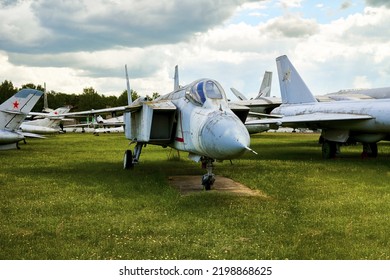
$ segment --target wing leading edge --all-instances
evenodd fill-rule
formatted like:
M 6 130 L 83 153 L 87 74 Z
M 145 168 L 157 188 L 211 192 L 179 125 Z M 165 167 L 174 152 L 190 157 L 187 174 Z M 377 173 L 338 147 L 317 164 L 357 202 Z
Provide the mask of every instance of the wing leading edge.
M 369 120 L 374 118 L 370 115 L 348 114 L 344 113 L 312 113 L 310 114 L 306 114 L 290 116 L 285 116 L 280 118 L 266 119 L 255 120 L 246 122 L 246 125 L 271 124 L 281 126 L 300 127 L 301 124 L 303 127 L 307 127 L 308 125 L 313 126 L 320 123 L 327 122 L 357 121 Z

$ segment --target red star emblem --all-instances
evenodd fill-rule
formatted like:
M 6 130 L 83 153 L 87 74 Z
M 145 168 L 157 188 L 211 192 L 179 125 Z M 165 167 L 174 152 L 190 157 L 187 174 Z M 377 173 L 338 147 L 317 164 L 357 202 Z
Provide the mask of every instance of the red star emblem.
M 13 109 L 18 109 L 19 107 L 19 102 L 16 100 L 17 101 L 13 102 Z

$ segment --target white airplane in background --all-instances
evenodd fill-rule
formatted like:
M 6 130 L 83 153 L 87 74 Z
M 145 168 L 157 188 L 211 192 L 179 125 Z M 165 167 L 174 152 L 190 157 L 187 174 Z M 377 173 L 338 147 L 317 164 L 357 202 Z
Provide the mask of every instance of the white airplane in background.
M 101 133 L 108 133 L 112 132 L 123 133 L 124 131 L 124 125 L 123 114 L 122 116 L 105 119 L 99 115 L 99 116 L 96 117 L 96 126 L 93 132 L 95 135 L 99 135 Z
M 361 99 L 386 99 L 390 98 L 390 87 L 384 87 L 382 88 L 360 89 L 353 89 L 341 90 L 337 92 L 331 93 L 326 94 L 325 96 L 331 98 L 335 100 L 348 100 L 356 99 L 354 100 Z
M 23 134 L 16 132 L 27 115 L 35 105 L 41 96 L 42 96 L 43 92 L 37 90 L 31 89 L 22 89 L 17 93 L 13 96 L 0 105 L 0 149 L 4 150 L 7 149 L 19 148 L 18 143 L 25 139 Z
M 124 132 L 123 126 L 124 126 L 123 116 L 108 118 L 110 119 L 105 119 L 100 115 L 96 115 L 95 109 L 89 111 L 77 112 L 65 114 L 62 115 L 78 117 L 87 117 L 88 121 L 85 123 L 75 124 L 63 126 L 65 131 L 75 131 L 79 128 L 81 128 L 81 132 L 87 132 L 85 131 L 91 132 L 96 135 L 99 135 L 99 133 L 120 132 Z M 117 107 L 109 108 L 110 111 L 107 111 L 107 109 L 101 109 L 106 111 L 100 113 L 108 113 L 124 111 L 125 106 L 120 106 L 122 107 Z M 90 123 L 89 119 L 89 115 L 94 114 Z M 96 110 L 97 112 L 102 111 L 100 110 Z M 85 130 L 89 127 L 90 129 Z
M 333 102 L 318 102 L 306 85 L 294 67 L 286 56 L 281 56 L 276 59 L 277 66 L 282 99 L 282 105 L 272 111 L 272 114 L 283 115 L 281 118 L 259 120 L 253 123 L 260 123 L 286 127 L 298 128 L 321 129 L 322 151 L 323 158 L 330 158 L 335 157 L 339 145 L 352 142 L 353 143 L 359 142 L 363 144 L 363 156 L 377 157 L 377 142 L 384 140 L 390 140 L 390 99 L 371 100 L 348 100 Z
M 70 112 L 71 107 L 61 107 L 54 110 L 49 113 L 35 113 L 31 112 L 30 115 L 43 117 L 44 118 L 24 122 L 20 125 L 20 129 L 23 135 L 27 137 L 37 137 L 36 133 L 37 134 L 55 134 L 60 132 L 61 130 L 59 125 L 61 121 L 64 121 L 64 117 L 60 115 Z

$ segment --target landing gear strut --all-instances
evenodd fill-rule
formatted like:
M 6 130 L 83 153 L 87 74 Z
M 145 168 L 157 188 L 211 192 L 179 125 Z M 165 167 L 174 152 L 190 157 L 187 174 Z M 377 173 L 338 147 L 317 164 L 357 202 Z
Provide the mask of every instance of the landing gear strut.
M 363 143 L 363 147 L 362 158 L 370 157 L 371 158 L 376 158 L 378 154 L 378 150 L 377 143 Z
M 144 143 L 139 143 L 137 142 L 135 147 L 134 150 L 134 155 L 131 150 L 126 150 L 124 154 L 124 169 L 132 169 L 136 163 L 137 164 L 139 161 L 139 159 Z
M 209 158 L 203 158 L 202 161 L 202 167 L 206 168 L 207 169 L 207 173 L 202 176 L 202 185 L 204 186 L 205 190 L 210 190 L 215 181 L 215 175 L 212 173 L 213 169 L 213 164 L 214 160 Z

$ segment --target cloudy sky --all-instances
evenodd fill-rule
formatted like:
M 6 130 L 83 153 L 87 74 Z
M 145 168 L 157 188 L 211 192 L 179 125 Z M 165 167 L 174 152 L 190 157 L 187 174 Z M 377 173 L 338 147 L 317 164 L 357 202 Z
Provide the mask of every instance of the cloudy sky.
M 343 0 L 339 1 L 303 0 L 262 0 L 258 1 L 234 0 L 80 0 L 0 0 L 0 81 L 8 80 L 18 87 L 26 83 L 47 84 L 47 89 L 67 93 L 81 93 L 85 87 L 92 87 L 102 94 L 119 94 L 125 89 L 124 64 L 128 65 L 132 88 L 142 95 L 156 92 L 163 94 L 172 90 L 174 65 L 179 64 L 180 82 L 183 85 L 204 77 L 215 79 L 221 83 L 229 97 L 235 99 L 228 88 L 234 87 L 251 97 L 256 95 L 265 70 L 274 71 L 273 95 L 280 96 L 276 72 L 275 57 L 287 54 L 311 90 L 316 94 L 323 94 L 341 89 L 390 86 L 390 0 Z

